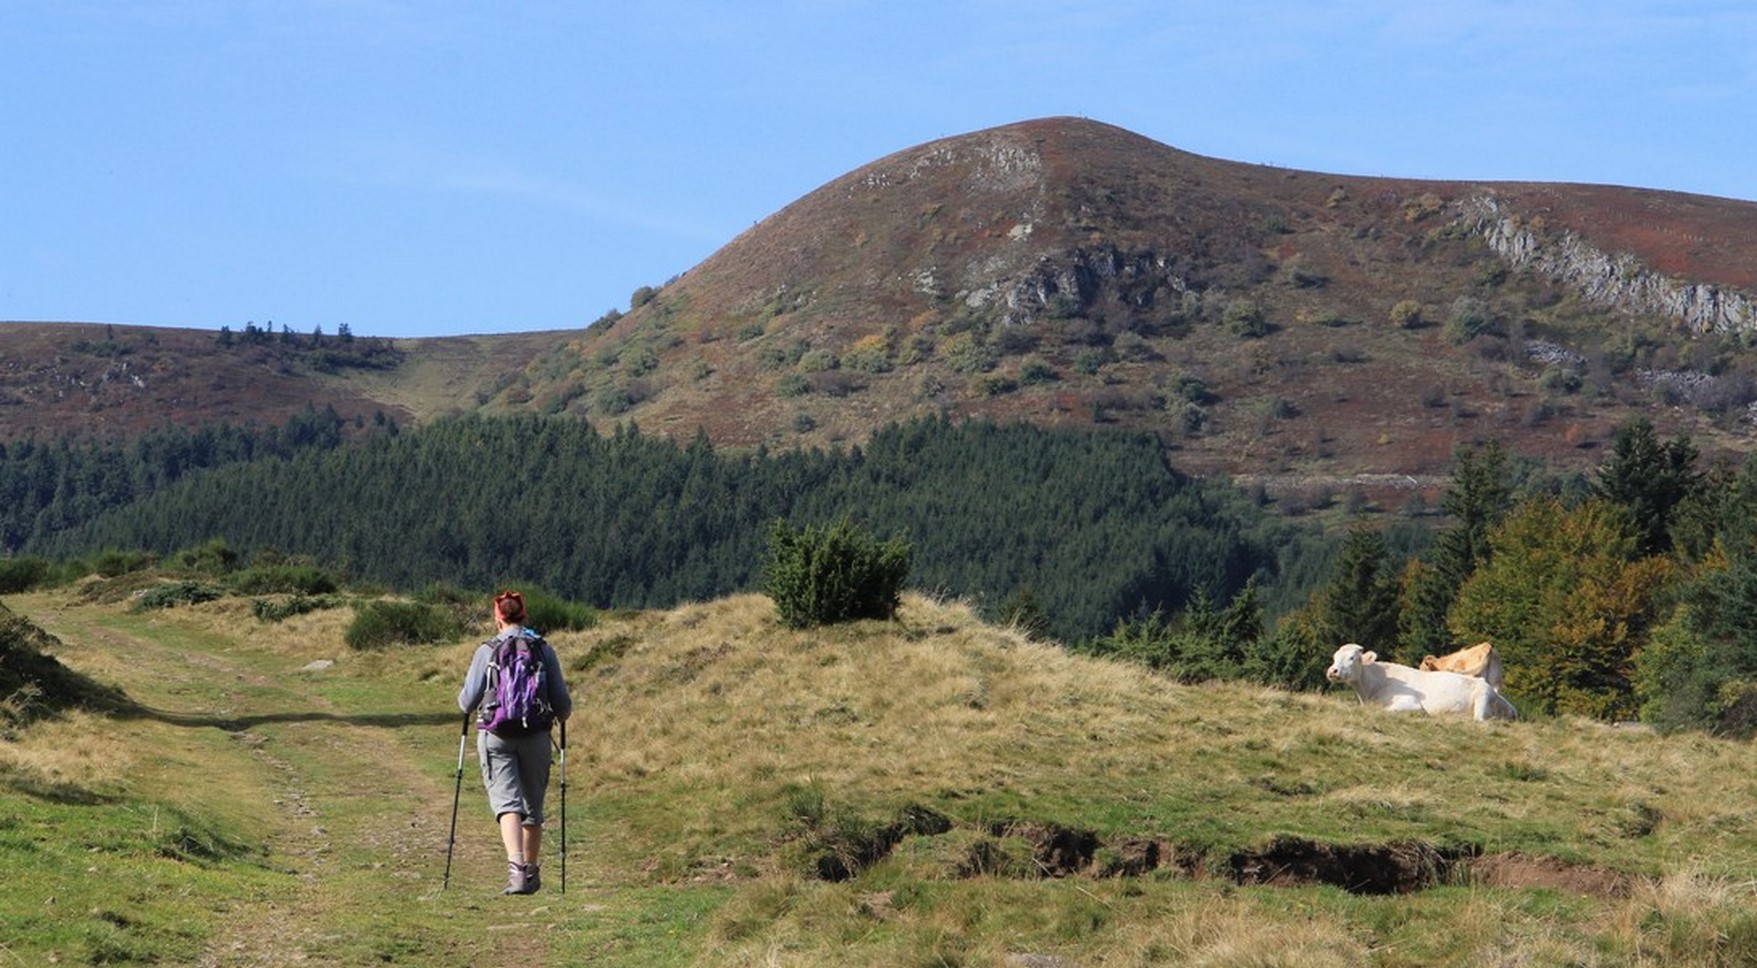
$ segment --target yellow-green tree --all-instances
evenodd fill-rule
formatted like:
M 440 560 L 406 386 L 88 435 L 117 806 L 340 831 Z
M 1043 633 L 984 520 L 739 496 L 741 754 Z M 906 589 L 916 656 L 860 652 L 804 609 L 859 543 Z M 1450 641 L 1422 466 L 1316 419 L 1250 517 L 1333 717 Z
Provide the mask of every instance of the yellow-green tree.
M 1489 536 L 1492 558 L 1466 581 L 1448 615 L 1448 624 L 1461 641 L 1492 640 L 1504 658 L 1507 691 L 1524 703 L 1544 712 L 1579 714 L 1608 719 L 1633 717 L 1636 707 L 1631 681 L 1635 658 L 1653 624 L 1656 596 L 1672 572 L 1669 558 L 1640 555 L 1640 540 L 1624 508 L 1596 498 L 1571 507 L 1550 496 L 1519 505 Z

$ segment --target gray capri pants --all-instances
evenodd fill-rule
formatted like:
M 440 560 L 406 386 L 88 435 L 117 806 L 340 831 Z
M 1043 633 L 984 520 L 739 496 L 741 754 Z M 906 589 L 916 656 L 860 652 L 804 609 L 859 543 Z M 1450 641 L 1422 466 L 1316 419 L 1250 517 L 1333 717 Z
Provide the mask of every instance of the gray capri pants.
M 541 826 L 544 821 L 543 809 L 552 760 L 550 733 L 545 731 L 517 737 L 505 737 L 480 729 L 477 733 L 477 747 L 483 781 L 495 819 L 507 813 L 522 814 L 524 826 Z

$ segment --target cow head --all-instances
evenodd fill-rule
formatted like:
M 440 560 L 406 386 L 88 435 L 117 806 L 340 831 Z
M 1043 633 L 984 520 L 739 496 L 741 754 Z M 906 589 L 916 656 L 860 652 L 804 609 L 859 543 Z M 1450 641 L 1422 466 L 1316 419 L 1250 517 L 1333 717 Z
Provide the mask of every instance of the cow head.
M 1376 660 L 1376 653 L 1364 650 L 1362 646 L 1354 643 L 1342 645 L 1335 653 L 1332 662 L 1326 673 L 1327 680 L 1353 683 L 1360 677 L 1361 667 Z

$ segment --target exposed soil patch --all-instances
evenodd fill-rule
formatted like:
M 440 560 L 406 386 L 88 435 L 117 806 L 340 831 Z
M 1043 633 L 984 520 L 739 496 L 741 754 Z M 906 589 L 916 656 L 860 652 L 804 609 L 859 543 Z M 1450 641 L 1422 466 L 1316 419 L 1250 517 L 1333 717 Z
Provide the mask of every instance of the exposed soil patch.
M 1597 897 L 1622 898 L 1630 895 L 1636 878 L 1626 873 L 1593 865 L 1572 865 L 1553 858 L 1537 857 L 1515 852 L 1483 856 L 1470 864 L 1468 874 L 1472 883 L 1484 886 L 1510 888 L 1553 888 Z
M 1340 887 L 1352 893 L 1377 895 L 1411 893 L 1445 882 L 1459 863 L 1471 859 L 1478 851 L 1471 847 L 1440 847 L 1416 840 L 1384 844 L 1332 845 L 1296 838 L 1278 838 L 1261 850 L 1232 854 L 1228 866 L 1232 878 L 1241 885 L 1299 886 L 1319 883 Z
M 1158 836 L 1131 836 L 1107 843 L 1093 831 L 1034 820 L 1011 820 L 988 824 L 953 876 L 1076 877 L 1136 877 L 1163 870 L 1193 879 L 1223 877 L 1243 886 L 1297 887 L 1327 884 L 1360 895 L 1409 894 L 1445 884 L 1465 883 L 1514 889 L 1551 888 L 1602 898 L 1625 898 L 1633 887 L 1634 876 L 1611 869 L 1516 853 L 1484 854 L 1478 844 L 1439 845 L 1417 840 L 1361 844 L 1330 844 L 1297 837 L 1278 837 L 1259 849 L 1234 852 L 1222 860 Z M 845 881 L 886 857 L 907 836 L 934 837 L 951 832 L 956 826 L 941 814 L 917 806 L 895 822 L 873 828 L 869 839 L 838 844 L 820 854 L 815 873 L 824 880 Z M 1009 841 L 1029 847 L 1029 860 L 1005 846 Z

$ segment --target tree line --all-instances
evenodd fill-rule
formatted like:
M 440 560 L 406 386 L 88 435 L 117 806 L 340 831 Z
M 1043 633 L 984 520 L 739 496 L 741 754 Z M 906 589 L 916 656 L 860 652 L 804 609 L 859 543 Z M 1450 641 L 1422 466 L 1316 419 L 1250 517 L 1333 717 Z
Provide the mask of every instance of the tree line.
M 0 444 L 0 556 L 50 546 L 54 538 L 102 514 L 144 499 L 192 474 L 266 457 L 288 457 L 302 450 L 334 448 L 366 427 L 351 427 L 331 408 L 308 408 L 281 425 L 264 427 L 221 422 L 194 428 L 171 424 L 149 431 L 127 444 L 65 437 L 42 441 L 30 438 Z M 398 433 L 396 422 L 382 417 L 372 422 L 372 432 Z
M 217 538 L 238 549 L 269 549 L 333 563 L 352 577 L 409 589 L 440 581 L 481 588 L 522 580 L 598 607 L 657 607 L 757 588 L 770 529 L 778 519 L 804 525 L 847 519 L 879 535 L 902 537 L 913 549 L 910 587 L 974 599 L 992 611 L 1026 601 L 1058 638 L 1074 639 L 1106 634 L 1121 615 L 1179 609 L 1195 591 L 1228 599 L 1252 579 L 1273 584 L 1288 549 L 1311 544 L 1227 485 L 1190 479 L 1169 466 L 1157 438 L 1132 432 L 1056 430 L 929 418 L 880 429 L 862 448 L 734 452 L 716 449 L 702 436 L 683 446 L 624 425 L 604 434 L 581 420 L 529 416 L 449 418 L 415 431 L 275 454 L 215 468 L 53 530 L 32 530 L 28 552 L 68 559 L 116 547 L 167 553 Z
M 756 589 L 776 521 L 799 527 L 845 521 L 909 547 L 909 587 L 974 600 L 985 613 L 1089 653 L 1136 661 L 1179 679 L 1244 678 L 1295 688 L 1318 688 L 1331 651 L 1350 640 L 1407 663 L 1487 639 L 1504 654 L 1508 692 L 1528 714 L 1575 714 L 1750 735 L 1757 723 L 1757 463 L 1702 465 L 1687 436 L 1663 442 L 1645 419 L 1620 428 L 1604 463 L 1589 477 L 1563 481 L 1524 471 L 1495 441 L 1460 450 L 1438 525 L 1413 539 L 1406 520 L 1387 527 L 1361 519 L 1335 538 L 1277 517 L 1229 486 L 1177 473 L 1154 436 L 1123 431 L 1062 430 L 927 418 L 885 428 L 852 449 L 726 452 L 699 436 L 684 446 L 625 425 L 605 434 L 583 421 L 535 416 L 450 418 L 412 432 L 344 436 L 334 415 L 311 414 L 261 438 L 237 431 L 174 432 L 124 451 L 31 444 L 0 449 L 8 547 L 63 560 L 126 548 L 165 554 L 211 542 L 328 562 L 349 577 L 410 590 L 441 582 L 479 589 L 523 581 L 595 607 L 658 607 Z
M 1577 487 L 1538 477 L 1517 483 L 1509 455 L 1495 441 L 1460 451 L 1443 509 L 1447 522 L 1424 552 L 1400 558 L 1388 549 L 1383 531 L 1361 522 L 1349 529 L 1325 579 L 1300 606 L 1267 623 L 1252 585 L 1224 604 L 1199 596 L 1181 613 L 1123 620 L 1112 634 L 1078 644 L 1088 651 L 1140 661 L 1183 679 L 1246 678 L 1293 687 L 1318 687 L 1329 655 L 1340 643 L 1357 642 L 1406 664 L 1482 641 L 1492 642 L 1505 660 L 1505 690 L 1526 713 L 1641 720 L 1663 728 L 1697 728 L 1735 737 L 1757 734 L 1757 460 L 1700 467 L 1699 453 L 1686 435 L 1663 442 L 1644 418 L 1619 428 L 1605 464 Z

